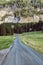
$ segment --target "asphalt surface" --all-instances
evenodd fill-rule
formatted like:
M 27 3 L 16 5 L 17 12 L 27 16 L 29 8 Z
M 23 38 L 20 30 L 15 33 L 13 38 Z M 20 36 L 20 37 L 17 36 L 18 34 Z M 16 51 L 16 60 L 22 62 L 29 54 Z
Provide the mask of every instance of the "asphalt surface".
M 13 46 L 11 50 L 3 62 L 2 65 L 43 65 L 43 56 L 40 55 L 29 47 L 28 47 L 23 44 L 22 43 L 17 36 L 14 42 Z

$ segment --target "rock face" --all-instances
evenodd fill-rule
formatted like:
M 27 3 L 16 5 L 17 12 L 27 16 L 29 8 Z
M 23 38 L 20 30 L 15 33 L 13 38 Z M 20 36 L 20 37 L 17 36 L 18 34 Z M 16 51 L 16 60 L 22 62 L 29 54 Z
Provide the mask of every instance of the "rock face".
M 19 22 L 20 23 L 27 23 L 31 22 L 29 23 L 34 22 L 39 22 L 39 16 L 35 15 L 32 17 L 30 17 L 30 16 L 26 18 L 22 17 L 21 18 Z
M 19 23 L 27 23 L 27 22 L 39 22 L 39 19 L 41 19 L 43 21 L 43 14 L 39 14 L 39 16 L 35 14 L 35 15 L 33 14 L 34 16 L 31 15 L 32 13 L 31 11 L 29 15 L 31 15 L 31 17 L 30 16 L 26 17 L 26 18 L 22 17 L 22 15 L 21 16 L 19 15 L 18 16 L 20 16 L 20 18 L 19 17 L 14 17 L 14 13 L 16 13 L 16 11 L 21 11 L 21 9 L 19 10 L 19 8 L 17 8 L 16 4 L 13 4 L 13 5 L 7 5 L 0 10 L 0 24 L 1 22 L 5 22 L 5 23 L 17 23 L 18 21 Z M 38 13 L 40 11 L 40 8 L 37 8 Z M 31 0 L 33 2 L 34 0 Z M 34 9 L 33 6 L 32 9 Z M 25 9 L 28 9 L 28 8 L 25 8 Z M 43 7 L 42 10 L 43 10 Z M 36 1 L 36 0 L 35 0 Z M 20 13 L 20 12 L 19 12 Z
M 6 15 L 6 11 L 4 10 L 0 10 L 0 20 L 2 20 L 2 18 Z
M 39 22 L 39 16 L 35 15 L 34 14 L 33 21 L 34 22 Z
M 14 22 L 14 17 L 12 16 L 7 16 L 5 19 L 5 23 L 10 23 Z
M 5 18 L 5 23 L 15 23 L 19 22 L 20 18 L 20 17 L 9 16 Z
M 43 21 L 43 14 L 39 14 L 41 15 L 39 16 L 41 21 Z

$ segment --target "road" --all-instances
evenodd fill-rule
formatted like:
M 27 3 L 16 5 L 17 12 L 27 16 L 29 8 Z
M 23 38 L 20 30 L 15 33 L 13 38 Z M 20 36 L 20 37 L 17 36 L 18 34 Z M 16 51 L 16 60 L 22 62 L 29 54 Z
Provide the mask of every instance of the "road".
M 13 46 L 11 50 L 3 62 L 2 65 L 43 65 L 43 56 L 42 56 L 29 47 L 28 47 L 23 44 L 22 43 L 17 36 L 14 42 Z

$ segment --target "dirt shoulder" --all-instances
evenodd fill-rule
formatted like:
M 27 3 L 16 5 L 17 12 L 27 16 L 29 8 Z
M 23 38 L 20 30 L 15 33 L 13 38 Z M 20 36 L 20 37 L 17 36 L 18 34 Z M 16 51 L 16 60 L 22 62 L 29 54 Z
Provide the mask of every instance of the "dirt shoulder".
M 1 64 L 8 53 L 10 51 L 11 47 L 6 49 L 0 50 L 0 65 L 1 65 Z

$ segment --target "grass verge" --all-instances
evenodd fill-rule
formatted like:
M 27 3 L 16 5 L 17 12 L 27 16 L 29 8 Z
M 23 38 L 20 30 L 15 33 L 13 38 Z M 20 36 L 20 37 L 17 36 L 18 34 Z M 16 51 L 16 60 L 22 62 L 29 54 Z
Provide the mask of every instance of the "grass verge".
M 14 38 L 13 36 L 0 36 L 0 50 L 3 49 L 10 47 L 12 45 Z
M 24 33 L 20 35 L 20 38 L 22 42 L 28 46 L 32 47 L 34 50 L 38 51 L 38 52 L 43 54 L 43 32 L 39 31 L 41 32 L 34 32 Z

